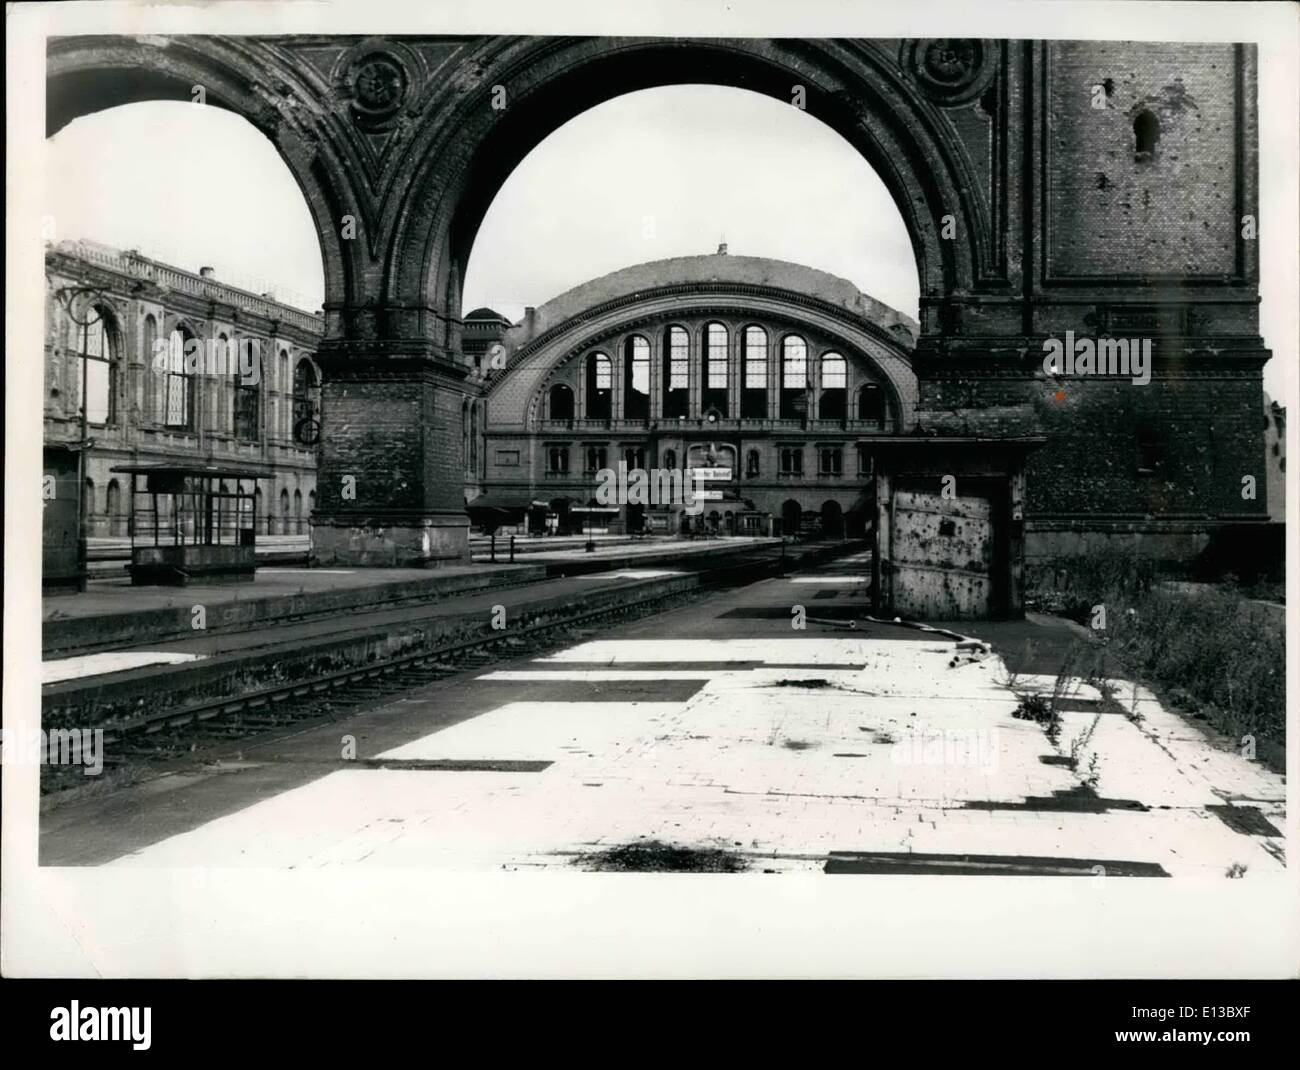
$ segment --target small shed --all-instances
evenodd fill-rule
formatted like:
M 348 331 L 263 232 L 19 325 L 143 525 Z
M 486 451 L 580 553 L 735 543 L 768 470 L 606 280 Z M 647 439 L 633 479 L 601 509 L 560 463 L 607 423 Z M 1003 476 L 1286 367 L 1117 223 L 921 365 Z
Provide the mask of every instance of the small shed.
M 257 481 L 272 476 L 270 469 L 226 465 L 142 464 L 118 466 L 111 471 L 131 476 L 129 524 L 132 548 L 129 569 L 134 585 L 182 586 L 194 582 L 252 582 L 256 569 Z

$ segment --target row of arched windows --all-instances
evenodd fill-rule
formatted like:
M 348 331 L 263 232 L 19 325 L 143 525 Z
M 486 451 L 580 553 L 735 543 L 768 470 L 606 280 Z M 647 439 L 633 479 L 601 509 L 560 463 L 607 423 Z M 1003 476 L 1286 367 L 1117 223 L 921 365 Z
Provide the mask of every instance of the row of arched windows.
M 201 368 L 207 367 L 218 382 L 229 382 L 230 427 L 237 439 L 256 442 L 262 435 L 261 409 L 264 367 L 256 340 L 217 337 L 216 362 L 187 360 L 187 349 L 197 336 L 184 324 L 179 324 L 169 333 L 165 348 L 159 348 L 157 319 L 151 313 L 143 320 L 142 349 L 152 384 L 147 401 L 153 422 L 169 429 L 197 431 L 197 378 Z M 89 425 L 112 425 L 119 421 L 119 390 L 120 334 L 110 309 L 96 304 L 85 314 L 86 324 L 70 323 L 73 344 L 69 347 L 76 361 L 79 405 L 84 403 Z M 294 367 L 287 431 L 304 446 L 314 443 L 318 380 L 310 360 L 301 358 Z M 287 348 L 280 348 L 280 383 L 288 383 L 290 358 Z M 83 358 L 86 371 L 84 387 L 80 381 Z M 226 392 L 219 387 L 219 398 Z
M 810 415 L 822 419 L 848 419 L 848 362 L 842 354 L 829 350 L 817 358 L 818 387 L 816 400 L 811 397 L 814 388 L 807 341 L 799 334 L 785 334 L 780 341 L 780 360 L 774 376 L 770 367 L 768 331 L 754 324 L 744 328 L 741 347 L 739 413 L 729 413 L 730 338 L 727 326 L 716 322 L 705 325 L 700 404 L 701 412 L 713 411 L 721 417 L 799 419 Z M 669 418 L 690 416 L 691 348 L 689 331 L 675 324 L 665 330 L 661 414 Z M 651 346 L 643 335 L 631 335 L 623 342 L 621 419 L 643 420 L 651 417 Z M 581 373 L 585 419 L 612 420 L 615 410 L 615 364 L 607 352 L 595 351 L 586 356 Z M 546 419 L 558 421 L 575 420 L 577 405 L 571 386 L 555 383 L 547 394 Z M 885 396 L 880 385 L 868 384 L 858 389 L 855 419 L 885 421 Z M 769 389 L 776 389 L 775 412 L 769 412 Z

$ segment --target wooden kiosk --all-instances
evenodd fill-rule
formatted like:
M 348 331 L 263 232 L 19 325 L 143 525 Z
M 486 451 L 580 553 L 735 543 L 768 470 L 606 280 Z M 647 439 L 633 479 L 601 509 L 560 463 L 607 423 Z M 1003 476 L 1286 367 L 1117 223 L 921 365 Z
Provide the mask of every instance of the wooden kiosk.
M 219 465 L 154 464 L 117 466 L 111 471 L 131 476 L 130 512 L 131 560 L 129 567 L 133 585 L 183 586 L 190 583 L 249 582 L 254 581 L 257 516 L 256 481 L 272 476 L 270 470 Z

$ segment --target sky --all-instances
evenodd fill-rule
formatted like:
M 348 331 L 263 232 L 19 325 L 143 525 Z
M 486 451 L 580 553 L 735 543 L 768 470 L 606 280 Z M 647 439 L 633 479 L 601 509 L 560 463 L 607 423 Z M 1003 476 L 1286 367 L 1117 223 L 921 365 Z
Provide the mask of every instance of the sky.
M 839 135 L 795 106 L 729 86 L 684 85 L 633 92 L 594 107 L 552 133 L 523 160 L 497 194 L 475 241 L 465 278 L 463 310 L 488 305 L 512 319 L 583 281 L 646 260 L 714 252 L 723 240 L 732 254 L 777 258 L 811 266 L 850 280 L 862 291 L 916 319 L 919 287 L 910 243 L 895 204 L 871 166 Z M 218 278 L 314 311 L 324 296 L 319 246 L 303 196 L 270 142 L 243 119 L 220 109 L 179 102 L 132 104 L 77 119 L 48 141 L 47 224 L 57 239 L 84 237 L 139 251 L 191 270 L 212 265 Z M 1264 273 L 1261 333 L 1276 353 L 1265 369 L 1265 389 L 1279 399 L 1294 389 L 1293 299 Z M 1261 230 L 1264 261 L 1283 236 Z M 1261 171 L 1262 195 L 1274 179 L 1265 157 Z

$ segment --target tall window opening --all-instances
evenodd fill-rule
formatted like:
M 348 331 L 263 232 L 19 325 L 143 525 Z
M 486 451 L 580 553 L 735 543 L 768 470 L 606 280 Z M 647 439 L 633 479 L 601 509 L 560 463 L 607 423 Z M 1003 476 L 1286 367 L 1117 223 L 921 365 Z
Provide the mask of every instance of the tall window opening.
M 858 404 L 857 419 L 876 423 L 883 424 L 885 419 L 885 401 L 883 389 L 878 384 L 865 384 L 858 390 Z
M 710 323 L 705 327 L 706 352 L 705 387 L 702 400 L 702 408 L 706 410 L 712 408 L 724 417 L 728 415 L 727 403 L 728 385 L 729 331 L 722 323 Z
M 572 389 L 564 384 L 558 384 L 551 387 L 548 396 L 548 416 L 549 420 L 568 421 L 574 419 L 574 397 Z
M 800 335 L 787 335 L 782 341 L 782 361 L 780 407 L 780 418 L 785 419 L 798 419 L 807 416 L 807 344 Z
M 234 433 L 237 440 L 255 442 L 260 439 L 261 421 L 262 365 L 258 343 L 253 339 L 241 339 L 238 344 L 241 351 L 239 360 L 231 378 L 233 393 L 233 413 Z
M 689 370 L 690 348 L 689 334 L 685 328 L 671 325 L 666 331 L 665 346 L 667 357 L 664 366 L 663 416 L 672 418 L 688 416 L 689 412 Z
M 293 438 L 300 446 L 314 446 L 319 440 L 319 388 L 315 368 L 309 359 L 301 358 L 295 367 L 293 379 Z
M 624 349 L 624 418 L 635 420 L 644 420 L 650 417 L 650 346 L 647 339 L 637 334 L 625 340 Z
M 69 327 L 75 334 L 75 350 L 79 354 L 78 375 L 84 364 L 84 381 L 80 392 L 81 402 L 85 409 L 87 422 L 92 425 L 105 425 L 117 422 L 117 350 L 115 332 L 108 308 L 101 305 L 94 305 L 76 314 L 90 321 L 84 327 L 72 320 Z
M 845 358 L 837 353 L 831 352 L 823 355 L 821 359 L 821 384 L 822 390 L 819 404 L 818 417 L 822 419 L 843 420 L 847 414 L 846 390 L 847 378 L 847 366 Z
M 163 424 L 168 428 L 182 430 L 193 430 L 195 417 L 195 376 L 186 358 L 186 348 L 194 337 L 187 327 L 179 326 L 169 334 L 167 357 L 159 383 L 162 401 L 160 408 L 163 415 Z
M 586 419 L 607 420 L 612 417 L 612 362 L 606 354 L 598 352 L 590 355 L 587 360 L 586 373 Z
M 768 342 L 766 330 L 758 326 L 748 326 L 744 333 L 743 377 L 741 403 L 741 417 L 748 419 L 764 419 L 767 415 L 767 372 Z

